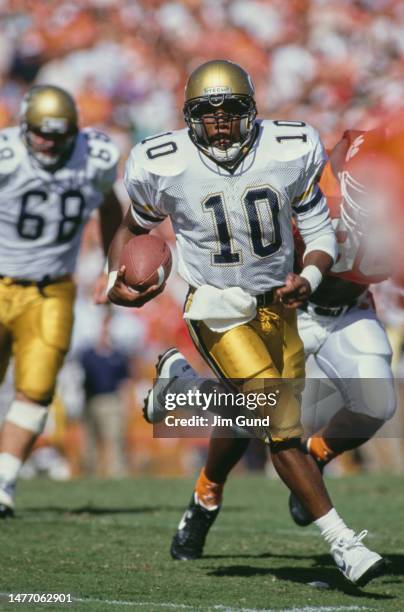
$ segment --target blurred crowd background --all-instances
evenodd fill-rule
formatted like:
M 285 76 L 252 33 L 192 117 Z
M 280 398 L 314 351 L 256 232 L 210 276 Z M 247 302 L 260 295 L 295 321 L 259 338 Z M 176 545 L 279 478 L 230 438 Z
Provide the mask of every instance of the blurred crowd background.
M 27 88 L 37 83 L 51 83 L 68 89 L 78 101 L 82 126 L 91 125 L 102 129 L 116 141 L 122 152 L 121 177 L 125 159 L 134 143 L 154 133 L 182 127 L 183 90 L 188 75 L 199 63 L 216 58 L 232 59 L 247 69 L 254 79 L 259 115 L 266 117 L 305 120 L 318 128 L 327 147 L 332 147 L 347 128 L 366 129 L 404 108 L 404 3 L 400 0 L 172 0 L 77 0 L 73 1 L 0 0 L 0 128 L 17 123 L 20 101 Z M 115 477 L 136 473 L 179 474 L 194 473 L 206 452 L 206 440 L 153 439 L 151 428 L 142 421 L 140 406 L 152 379 L 157 354 L 175 344 L 203 374 L 208 371 L 192 346 L 180 315 L 186 287 L 174 273 L 164 294 L 140 311 L 94 306 L 91 301 L 92 284 L 103 265 L 97 223 L 91 220 L 85 233 L 77 276 L 79 290 L 73 346 L 62 374 L 49 425 L 25 471 L 26 476 L 42 472 L 56 478 L 68 478 L 87 473 Z M 390 452 L 386 442 L 382 456 L 376 449 L 349 456 L 333 468 L 336 474 L 359 469 L 401 469 L 396 443 Z M 378 288 L 381 312 L 396 336 L 395 366 L 400 374 L 401 332 L 404 320 L 397 290 Z M 270 469 L 260 446 L 254 444 L 243 469 Z M 2 388 L 2 405 L 6 406 L 11 389 L 10 382 Z M 170 225 L 164 224 L 158 232 L 172 242 Z M 124 205 L 129 204 L 120 178 L 117 188 Z

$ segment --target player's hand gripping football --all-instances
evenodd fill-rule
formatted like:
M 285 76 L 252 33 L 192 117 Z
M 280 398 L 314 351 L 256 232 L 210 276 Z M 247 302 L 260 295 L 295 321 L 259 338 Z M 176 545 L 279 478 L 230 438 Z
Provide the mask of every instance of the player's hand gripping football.
M 129 307 L 139 308 L 162 292 L 165 287 L 165 283 L 159 286 L 155 285 L 151 286 L 143 292 L 139 292 L 125 284 L 124 280 L 125 272 L 125 267 L 123 264 L 117 272 L 117 277 L 114 284 L 108 293 L 108 299 L 113 303 L 117 305 Z
M 298 308 L 307 301 L 311 293 L 310 283 L 305 278 L 290 272 L 286 278 L 285 285 L 276 290 L 276 300 L 281 303 L 287 308 Z

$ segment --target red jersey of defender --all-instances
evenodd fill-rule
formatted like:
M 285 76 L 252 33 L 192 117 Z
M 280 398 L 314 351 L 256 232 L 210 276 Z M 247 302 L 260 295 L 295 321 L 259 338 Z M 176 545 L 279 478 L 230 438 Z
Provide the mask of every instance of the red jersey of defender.
M 361 285 L 363 289 L 369 284 L 378 283 L 388 278 L 390 274 L 390 267 L 387 261 L 385 247 L 375 234 L 375 239 L 354 228 L 353 223 L 361 224 L 360 199 L 367 196 L 357 185 L 361 185 L 352 176 L 359 176 L 362 180 L 366 180 L 363 172 L 357 172 L 360 168 L 359 161 L 366 159 L 366 165 L 371 154 L 379 145 L 381 137 L 380 131 L 369 132 L 347 131 L 343 137 L 330 154 L 330 158 L 323 171 L 320 182 L 320 188 L 326 196 L 334 229 L 335 229 L 339 248 L 337 260 L 328 275 L 342 280 Z M 297 261 L 301 263 L 305 245 L 295 229 L 295 245 Z M 343 197 L 351 201 L 358 202 L 359 206 L 350 208 L 345 201 L 345 215 L 342 207 Z M 367 203 L 362 202 L 364 211 Z M 354 219 L 355 214 L 358 218 Z

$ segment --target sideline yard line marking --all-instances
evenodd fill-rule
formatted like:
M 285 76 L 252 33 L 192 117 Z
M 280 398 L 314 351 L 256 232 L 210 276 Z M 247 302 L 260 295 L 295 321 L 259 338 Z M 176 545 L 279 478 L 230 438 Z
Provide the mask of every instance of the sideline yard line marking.
M 88 598 L 74 598 L 73 596 L 72 601 L 83 603 L 103 603 L 109 605 L 116 605 L 127 606 L 129 605 L 141 607 L 151 606 L 156 607 L 176 609 L 207 610 L 218 610 L 222 612 L 351 612 L 368 610 L 369 608 L 354 606 L 323 606 L 317 607 L 313 606 L 278 609 L 258 608 L 236 608 L 220 604 L 203 606 L 204 607 L 184 604 L 145 602 L 111 600 L 104 600 Z
M 220 604 L 215 604 L 204 606 L 198 606 L 175 603 L 168 603 L 126 601 L 114 600 L 105 600 L 89 598 L 78 598 L 72 597 L 72 601 L 83 603 L 90 602 L 104 603 L 108 605 L 116 605 L 127 606 L 129 605 L 141 607 L 151 606 L 156 607 L 176 609 L 207 610 L 218 610 L 224 612 L 350 612 L 367 610 L 368 608 L 357 606 L 322 606 L 318 607 L 312 606 L 280 609 L 256 608 L 236 608 Z
M 168 608 L 188 609 L 204 609 L 199 607 L 195 608 L 194 606 L 183 604 L 166 603 L 142 602 L 131 601 L 111 600 L 106 600 L 94 598 L 80 598 L 72 597 L 72 602 L 87 603 L 103 603 L 109 605 L 132 606 L 137 606 L 141 607 L 148 606 Z
M 312 606 L 277 609 L 259 608 L 237 608 L 220 604 L 215 604 L 204 606 L 197 606 L 177 603 L 165 602 L 146 602 L 118 600 L 109 600 L 94 598 L 86 598 L 72 597 L 72 602 L 83 603 L 100 603 L 108 605 L 127 606 L 149 607 L 191 610 L 217 610 L 223 612 L 350 612 L 370 610 L 370 608 L 359 606 L 319 606 L 321 607 Z M 0 597 L 8 597 L 11 593 L 0 592 Z
M 300 608 L 294 608 L 282 609 L 277 612 L 346 612 L 351 611 L 366 610 L 370 610 L 370 608 L 355 606 L 322 606 L 318 607 L 312 606 Z M 276 612 L 277 611 L 273 610 L 272 612 Z

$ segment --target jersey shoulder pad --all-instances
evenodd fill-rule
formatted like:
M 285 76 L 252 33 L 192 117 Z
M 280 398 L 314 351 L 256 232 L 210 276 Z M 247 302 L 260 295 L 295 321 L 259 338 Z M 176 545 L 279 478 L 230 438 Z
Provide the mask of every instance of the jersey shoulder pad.
M 27 154 L 26 149 L 20 137 L 20 128 L 17 126 L 0 130 L 0 181 L 5 180 L 16 171 L 20 163 Z
M 166 132 L 149 137 L 143 140 L 134 147 L 131 154 L 133 168 L 141 168 L 144 172 L 158 176 L 165 177 L 180 175 L 186 168 L 189 161 L 189 156 L 193 153 L 189 150 L 195 147 L 188 136 L 187 129 L 170 132 Z
M 366 131 L 362 130 L 359 130 L 349 129 L 344 131 L 341 140 L 345 140 L 346 141 L 348 146 L 351 146 L 356 139 L 364 135 Z
M 80 131 L 79 135 L 86 153 L 86 162 L 90 168 L 96 188 L 105 193 L 112 189 L 117 177 L 118 164 L 120 156 L 119 150 L 107 134 L 92 128 L 87 128 Z
M 345 169 L 349 168 L 350 164 L 356 165 L 358 159 L 362 160 L 367 159 L 381 152 L 385 141 L 385 134 L 380 128 L 368 131 L 356 131 L 349 141 L 349 147 L 347 150 L 345 158 Z M 346 131 L 343 138 L 347 139 L 346 135 L 350 133 Z
M 318 131 L 312 126 L 302 121 L 280 120 L 267 120 L 262 122 L 262 126 L 264 134 L 264 140 L 269 148 L 268 153 L 277 161 L 291 161 L 306 158 L 312 154 L 319 148 L 323 148 Z
M 103 170 L 109 170 L 117 165 L 120 157 L 119 149 L 107 134 L 94 128 L 88 127 L 80 131 L 79 138 L 85 139 L 87 146 L 87 152 L 89 160 L 93 165 Z

